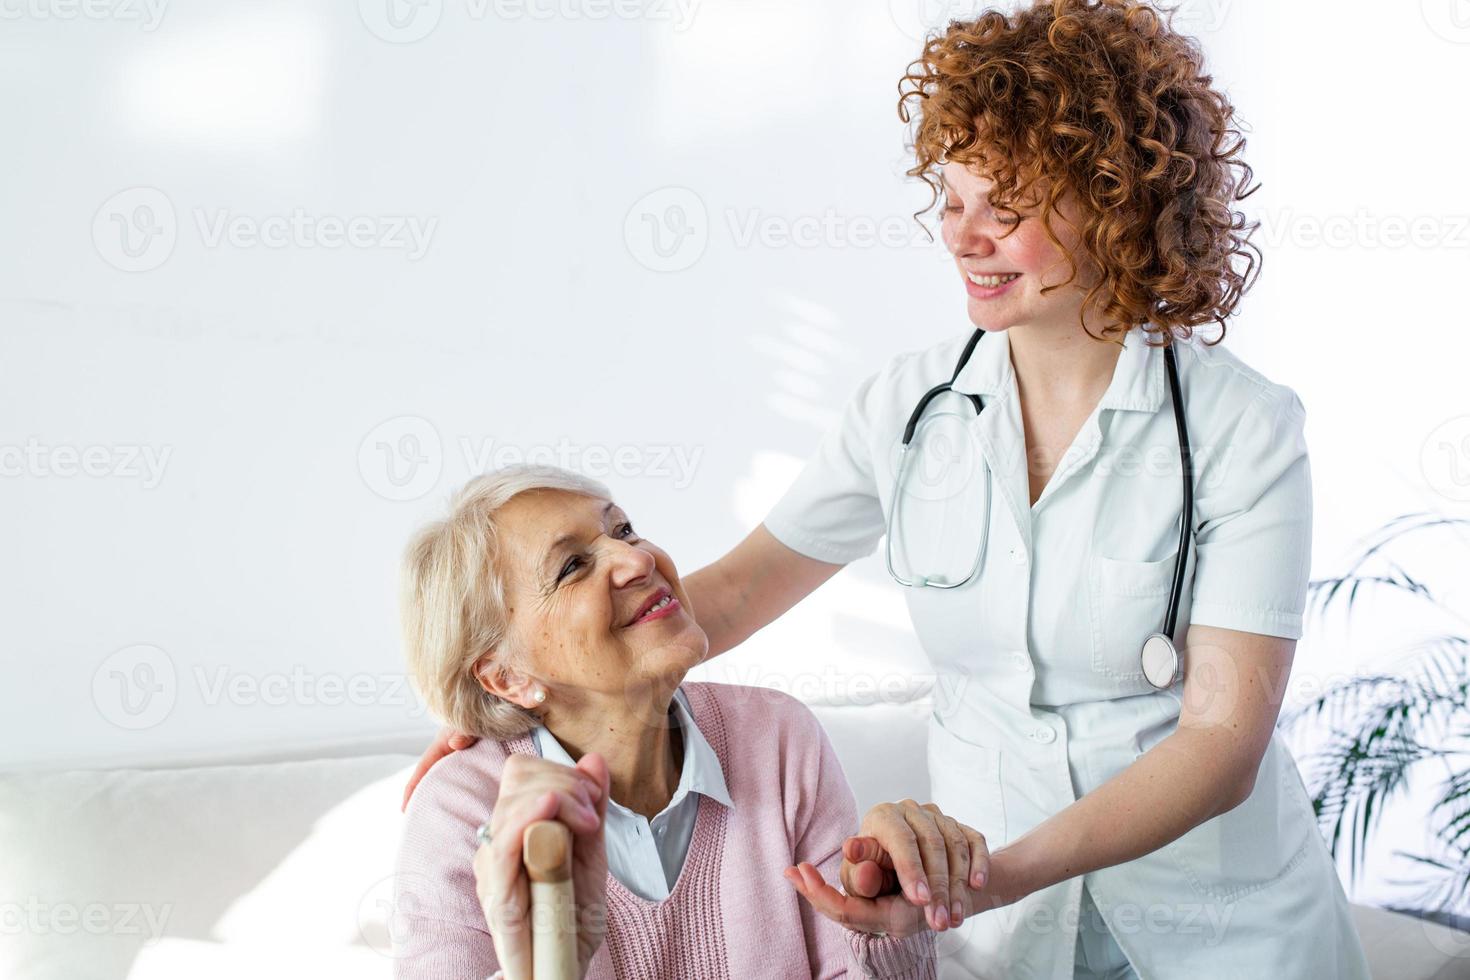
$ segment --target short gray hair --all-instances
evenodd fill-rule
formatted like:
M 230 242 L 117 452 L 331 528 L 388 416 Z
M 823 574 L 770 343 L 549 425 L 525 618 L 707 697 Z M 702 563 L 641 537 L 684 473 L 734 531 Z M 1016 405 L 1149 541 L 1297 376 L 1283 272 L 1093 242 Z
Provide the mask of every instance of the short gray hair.
M 412 538 L 404 555 L 400 594 L 403 637 L 409 667 L 430 711 L 452 729 L 478 737 L 508 739 L 525 734 L 540 722 L 532 712 L 487 692 L 476 679 L 474 667 L 488 653 L 495 652 L 495 664 L 514 667 L 522 661 L 522 653 L 502 648 L 507 634 L 504 574 L 499 565 L 499 537 L 493 514 L 515 496 L 537 490 L 560 490 L 611 501 L 607 486 L 580 474 L 554 466 L 525 464 L 503 468 L 472 479 L 452 497 L 448 517 L 423 526 Z

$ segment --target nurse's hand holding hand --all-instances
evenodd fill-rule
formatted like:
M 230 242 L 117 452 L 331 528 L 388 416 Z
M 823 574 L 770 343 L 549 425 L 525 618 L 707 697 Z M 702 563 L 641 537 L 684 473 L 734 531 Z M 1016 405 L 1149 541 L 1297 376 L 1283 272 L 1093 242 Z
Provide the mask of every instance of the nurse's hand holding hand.
M 990 873 L 990 856 L 983 834 L 943 814 L 936 805 L 906 801 L 878 804 L 864 817 L 858 835 L 845 841 L 840 876 L 846 895 L 829 885 L 809 862 L 787 870 L 784 875 L 818 911 L 848 928 L 903 937 L 927 929 L 939 931 L 958 925 L 981 906 L 974 893 L 985 887 Z

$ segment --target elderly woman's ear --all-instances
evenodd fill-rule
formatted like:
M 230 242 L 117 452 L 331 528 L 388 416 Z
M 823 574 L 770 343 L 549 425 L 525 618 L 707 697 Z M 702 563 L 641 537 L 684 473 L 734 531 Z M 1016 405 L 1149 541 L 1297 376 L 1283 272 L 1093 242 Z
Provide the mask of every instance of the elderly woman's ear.
M 474 673 L 481 687 L 488 693 L 503 700 L 530 710 L 545 702 L 547 694 L 544 688 L 537 682 L 518 671 L 494 663 L 487 657 L 476 665 Z

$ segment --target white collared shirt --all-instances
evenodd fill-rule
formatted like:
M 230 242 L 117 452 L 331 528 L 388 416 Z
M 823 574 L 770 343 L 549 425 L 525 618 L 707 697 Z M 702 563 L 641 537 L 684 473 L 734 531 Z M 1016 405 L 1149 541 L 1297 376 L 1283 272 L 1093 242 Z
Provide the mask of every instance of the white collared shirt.
M 612 800 L 608 803 L 604 836 L 610 872 L 630 891 L 648 900 L 659 901 L 667 898 L 678 878 L 690 845 L 701 794 L 733 808 L 719 759 L 696 725 L 683 688 L 676 690 L 670 710 L 683 736 L 683 758 L 679 782 L 669 804 L 652 821 Z M 576 763 L 547 728 L 538 725 L 532 733 L 538 751 L 544 759 L 570 766 Z

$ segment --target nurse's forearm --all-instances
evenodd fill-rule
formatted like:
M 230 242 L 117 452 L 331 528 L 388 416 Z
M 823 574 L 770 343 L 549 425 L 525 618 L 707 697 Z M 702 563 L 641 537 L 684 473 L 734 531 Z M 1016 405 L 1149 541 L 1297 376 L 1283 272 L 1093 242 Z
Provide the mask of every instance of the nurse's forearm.
M 730 650 L 797 604 L 844 566 L 814 560 L 782 544 L 762 525 L 758 525 L 742 542 L 719 560 L 683 578 L 683 583 L 693 607 L 694 616 L 709 638 L 709 659 Z
M 1170 843 L 1208 819 L 1227 812 L 1248 798 L 1276 725 L 1295 651 L 1294 640 L 1191 624 L 1186 643 L 1187 671 L 1178 728 L 1122 771 L 996 853 L 1003 870 L 994 884 L 1017 897 L 1079 875 L 1138 858 Z
M 1120 773 L 993 854 L 991 887 L 979 892 L 982 908 L 986 907 L 985 892 L 991 890 L 997 903 L 1008 902 L 1067 879 L 1139 858 L 1170 843 L 1198 825 L 1235 807 L 1249 795 L 1256 763 L 1240 756 L 1239 746 L 1221 731 L 1178 729 Z

